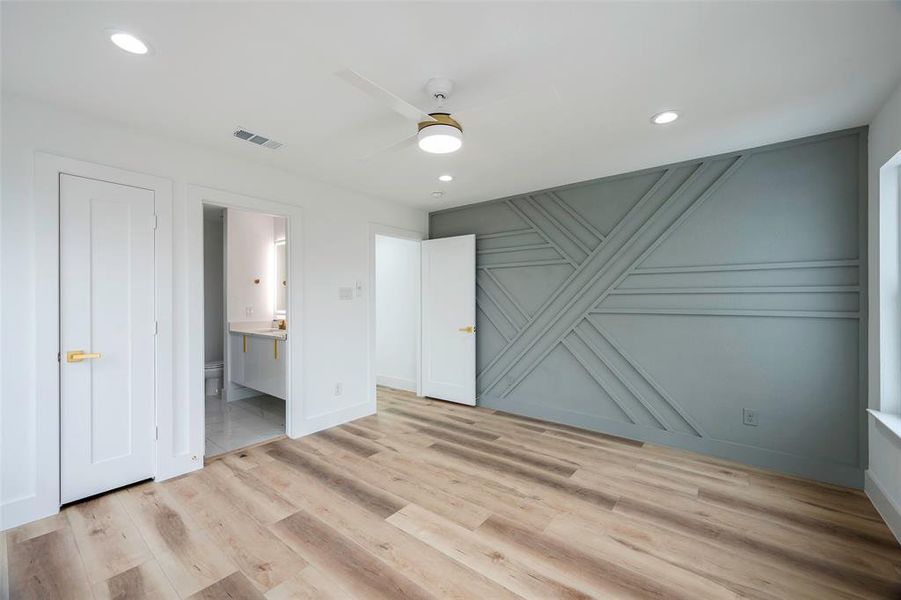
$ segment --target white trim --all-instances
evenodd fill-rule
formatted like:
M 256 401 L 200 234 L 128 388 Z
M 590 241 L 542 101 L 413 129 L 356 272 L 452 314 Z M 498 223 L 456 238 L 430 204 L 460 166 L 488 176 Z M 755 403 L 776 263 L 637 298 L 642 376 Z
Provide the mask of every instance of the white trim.
M 372 414 L 371 405 L 368 399 L 366 401 L 334 411 L 328 411 L 305 417 L 304 425 L 305 429 L 303 435 L 310 434 L 361 418 Z
M 873 409 L 867 409 L 868 413 L 881 423 L 896 437 L 898 441 L 901 441 L 901 416 Z
M 376 385 L 390 388 L 408 391 L 416 393 L 417 388 L 417 381 L 408 379 L 383 375 L 376 375 Z
M 158 419 L 172 395 L 173 383 L 172 316 L 173 312 L 172 251 L 172 211 L 173 183 L 168 179 L 36 151 L 34 165 L 35 239 L 35 313 L 39 316 L 35 324 L 35 371 L 38 375 L 35 390 L 35 482 L 33 494 L 2 505 L 0 529 L 5 529 L 57 513 L 60 505 L 59 388 L 59 203 L 59 174 L 63 173 L 153 190 L 158 221 L 155 240 L 156 317 L 159 329 L 156 344 L 155 397 Z M 156 473 L 158 477 L 164 466 L 160 450 L 161 444 L 157 441 Z
M 376 337 L 375 333 L 376 315 L 376 297 L 375 293 L 376 271 L 376 235 L 419 241 L 427 240 L 427 234 L 421 232 L 375 223 L 369 223 L 369 295 L 368 300 L 369 308 L 367 318 L 367 341 L 368 347 L 367 372 L 368 404 L 370 410 L 367 414 L 375 414 L 377 405 L 376 394 L 377 379 L 376 374 Z M 416 378 L 414 390 L 417 396 L 421 396 L 422 389 L 421 384 L 421 292 L 417 302 L 416 367 Z
M 875 263 L 870 283 L 870 292 L 876 309 L 871 312 L 870 334 L 876 341 L 874 351 L 870 353 L 870 370 L 875 370 L 877 379 L 875 405 L 871 402 L 871 407 L 884 412 L 901 414 L 901 305 L 898 300 L 901 289 L 901 205 L 901 150 L 879 168 L 878 217 L 875 245 L 877 251 L 871 259 Z
M 901 543 L 901 507 L 898 506 L 885 491 L 884 487 L 880 483 L 875 477 L 869 469 L 865 473 L 865 493 L 870 499 L 879 514 L 897 540 Z
M 303 308 L 303 209 L 299 206 L 238 194 L 197 185 L 187 185 L 188 281 L 203 281 L 203 203 L 230 208 L 254 211 L 286 218 L 288 286 L 288 334 L 286 344 L 288 363 L 286 387 L 286 435 L 295 438 L 313 432 L 304 413 L 303 338 L 304 315 Z M 203 286 L 188 285 L 188 401 L 191 416 L 190 427 L 191 449 L 202 456 L 204 444 L 204 351 Z

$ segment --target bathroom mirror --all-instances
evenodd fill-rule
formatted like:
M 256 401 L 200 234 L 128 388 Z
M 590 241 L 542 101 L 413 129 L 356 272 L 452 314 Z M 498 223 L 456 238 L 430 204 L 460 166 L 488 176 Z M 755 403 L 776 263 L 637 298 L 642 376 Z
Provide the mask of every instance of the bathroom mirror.
M 276 315 L 282 318 L 286 317 L 287 303 L 287 273 L 286 250 L 286 240 L 282 239 L 275 242 L 276 258 Z

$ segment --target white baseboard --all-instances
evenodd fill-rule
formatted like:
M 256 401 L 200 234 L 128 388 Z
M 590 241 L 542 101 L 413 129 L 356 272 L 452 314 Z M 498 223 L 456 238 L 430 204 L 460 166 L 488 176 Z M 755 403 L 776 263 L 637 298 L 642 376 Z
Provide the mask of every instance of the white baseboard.
M 374 404 L 368 400 L 363 402 L 330 412 L 323 413 L 316 415 L 304 418 L 299 428 L 299 432 L 293 436 L 295 439 L 301 437 L 360 418 L 370 415 L 375 414 L 376 408 Z
M 376 378 L 377 385 L 397 389 L 408 391 L 415 393 L 416 391 L 416 381 L 407 379 L 381 375 L 377 375 Z
M 59 502 L 48 501 L 46 496 L 33 495 L 5 503 L 0 506 L 0 532 L 46 517 L 51 516 L 59 512 Z
M 884 490 L 882 486 L 868 469 L 865 473 L 865 492 L 896 538 L 901 544 L 901 509 Z

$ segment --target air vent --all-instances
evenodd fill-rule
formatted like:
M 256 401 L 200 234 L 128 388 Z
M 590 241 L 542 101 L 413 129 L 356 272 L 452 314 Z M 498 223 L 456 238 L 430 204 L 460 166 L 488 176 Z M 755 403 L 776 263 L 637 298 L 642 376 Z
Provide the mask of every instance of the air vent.
M 283 144 L 281 143 L 266 137 L 246 130 L 242 128 L 238 128 L 232 133 L 235 137 L 248 142 L 271 149 L 275 149 L 280 148 Z

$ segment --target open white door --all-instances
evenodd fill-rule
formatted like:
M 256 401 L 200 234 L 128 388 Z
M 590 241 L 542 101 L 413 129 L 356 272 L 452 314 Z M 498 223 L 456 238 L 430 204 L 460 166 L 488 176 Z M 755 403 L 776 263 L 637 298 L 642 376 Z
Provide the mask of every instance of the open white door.
M 154 274 L 155 198 L 152 190 L 60 174 L 60 484 L 62 504 L 154 476 L 155 402 L 155 291 Z
M 475 362 L 476 356 L 475 333 L 475 235 L 463 236 L 422 241 L 422 395 L 475 406 Z

